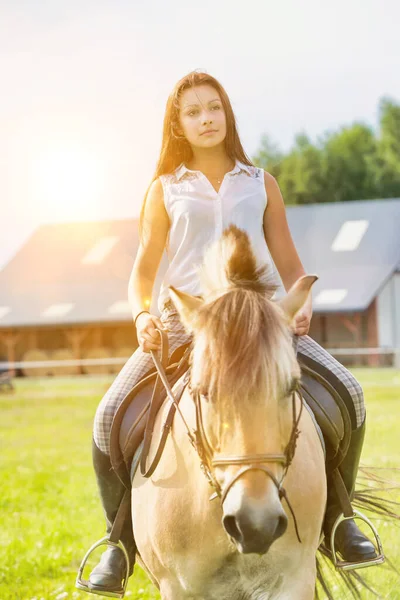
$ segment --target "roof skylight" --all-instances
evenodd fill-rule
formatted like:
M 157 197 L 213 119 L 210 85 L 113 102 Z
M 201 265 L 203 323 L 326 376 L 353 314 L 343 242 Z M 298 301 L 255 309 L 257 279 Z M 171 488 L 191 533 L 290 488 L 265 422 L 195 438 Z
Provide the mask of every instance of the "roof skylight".
M 357 249 L 369 225 L 369 221 L 365 220 L 350 220 L 343 223 L 331 246 L 332 250 L 336 252 L 345 251 L 353 251 Z
M 98 264 L 102 263 L 104 259 L 108 256 L 112 249 L 119 240 L 119 236 L 108 236 L 100 239 L 85 255 L 82 260 L 82 264 Z
M 321 290 L 315 298 L 314 302 L 319 305 L 323 305 L 340 304 L 348 294 L 348 289 L 325 289 Z
M 7 306 L 0 306 L 0 319 L 1 319 L 7 315 L 11 310 L 11 308 Z
M 64 316 L 70 312 L 74 308 L 75 304 L 73 303 L 60 303 L 58 304 L 54 304 L 45 309 L 41 314 L 42 317 L 60 317 Z
M 108 312 L 112 314 L 128 314 L 130 315 L 132 313 L 131 308 L 128 301 L 117 301 L 108 308 Z

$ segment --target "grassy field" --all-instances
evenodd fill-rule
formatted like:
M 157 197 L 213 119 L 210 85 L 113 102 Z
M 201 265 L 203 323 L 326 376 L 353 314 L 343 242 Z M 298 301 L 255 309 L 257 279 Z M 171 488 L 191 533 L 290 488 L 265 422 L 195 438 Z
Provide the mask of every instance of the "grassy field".
M 91 378 L 25 379 L 17 380 L 14 394 L 0 395 L 0 476 L 0 600 L 54 600 L 95 598 L 74 589 L 74 582 L 81 558 L 88 547 L 104 534 L 103 518 L 91 465 L 91 428 L 96 405 L 112 380 L 108 377 Z M 368 411 L 368 429 L 363 457 L 364 464 L 384 467 L 399 466 L 400 432 L 400 372 L 391 370 L 360 370 L 355 372 L 364 387 Z M 400 600 L 400 579 L 382 567 L 376 567 L 371 577 L 385 598 Z M 160 596 L 137 566 L 129 584 L 127 597 L 142 599 L 156 599 Z M 400 528 L 389 528 L 386 523 L 380 523 L 379 528 L 386 552 L 400 568 Z M 363 593 L 362 599 L 370 600 L 373 596 L 369 593 Z M 345 600 L 343 594 L 339 592 L 338 599 Z

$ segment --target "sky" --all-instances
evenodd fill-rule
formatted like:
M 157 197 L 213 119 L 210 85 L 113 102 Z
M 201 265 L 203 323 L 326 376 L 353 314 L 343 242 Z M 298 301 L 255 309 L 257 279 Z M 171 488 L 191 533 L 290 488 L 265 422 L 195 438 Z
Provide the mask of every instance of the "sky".
M 301 0 L 200 1 L 166 0 L 0 0 L 0 195 L 1 213 L 0 268 L 7 262 L 37 226 L 47 222 L 112 219 L 138 216 L 145 191 L 154 173 L 161 144 L 162 123 L 167 99 L 176 82 L 192 69 L 203 69 L 220 80 L 232 101 L 242 143 L 249 156 L 256 154 L 262 135 L 267 133 L 284 151 L 289 149 L 296 133 L 305 132 L 314 140 L 325 132 L 359 120 L 376 128 L 379 99 L 386 95 L 400 102 L 400 3 L 396 0 Z

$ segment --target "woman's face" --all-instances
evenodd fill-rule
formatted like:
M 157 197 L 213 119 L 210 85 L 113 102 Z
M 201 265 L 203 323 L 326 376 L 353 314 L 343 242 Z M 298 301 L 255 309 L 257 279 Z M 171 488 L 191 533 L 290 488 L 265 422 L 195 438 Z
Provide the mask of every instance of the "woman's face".
M 226 118 L 222 103 L 218 92 L 211 85 L 205 84 L 192 88 L 186 89 L 182 94 L 180 100 L 180 109 L 179 114 L 182 131 L 189 144 L 196 147 L 206 148 L 210 148 L 222 143 L 226 136 Z M 209 130 L 213 130 L 213 133 L 203 133 Z

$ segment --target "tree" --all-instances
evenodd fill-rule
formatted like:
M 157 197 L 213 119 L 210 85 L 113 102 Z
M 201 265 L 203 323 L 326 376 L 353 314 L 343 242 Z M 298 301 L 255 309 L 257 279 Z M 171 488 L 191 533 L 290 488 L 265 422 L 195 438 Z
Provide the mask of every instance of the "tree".
M 280 181 L 284 196 L 289 204 L 292 203 L 305 204 L 325 201 L 325 183 L 322 177 L 322 157 L 320 148 L 312 144 L 307 135 L 301 133 L 296 136 L 294 146 L 291 152 L 281 163 L 281 177 Z
M 279 179 L 279 183 L 286 203 L 289 204 L 313 202 L 321 201 L 320 186 L 320 151 L 312 145 L 306 134 L 302 133 L 296 136 L 294 148 L 286 155 L 282 154 L 276 145 L 272 142 L 268 136 L 264 135 L 262 139 L 260 150 L 253 160 L 257 165 L 263 168 Z
M 373 167 L 377 160 L 377 144 L 372 129 L 361 123 L 356 123 L 352 126 L 343 128 L 338 132 L 326 135 L 323 148 L 322 170 L 326 185 L 326 194 L 330 201 L 339 201 L 377 198 L 377 189 L 376 178 Z
M 280 164 L 284 156 L 276 144 L 271 139 L 268 135 L 264 134 L 261 139 L 260 147 L 258 153 L 251 159 L 255 164 L 269 172 L 275 177 L 278 177 L 280 173 Z
M 325 133 L 314 145 L 305 133 L 296 134 L 293 147 L 284 155 L 267 135 L 263 135 L 259 151 L 253 159 L 255 163 L 272 173 L 278 179 L 286 203 L 291 204 L 296 203 L 303 204 L 307 203 L 395 197 L 400 195 L 400 105 L 388 98 L 382 98 L 379 107 L 380 127 L 377 135 L 367 124 L 357 122 L 333 132 Z
M 386 163 L 398 172 L 400 172 L 400 104 L 397 104 L 388 98 L 383 98 L 380 103 L 379 107 L 380 121 L 379 149 L 382 157 Z
M 391 197 L 400 196 L 400 105 L 396 103 L 388 98 L 383 98 L 379 106 L 380 126 L 378 138 L 378 158 L 375 167 L 375 174 L 380 197 Z

